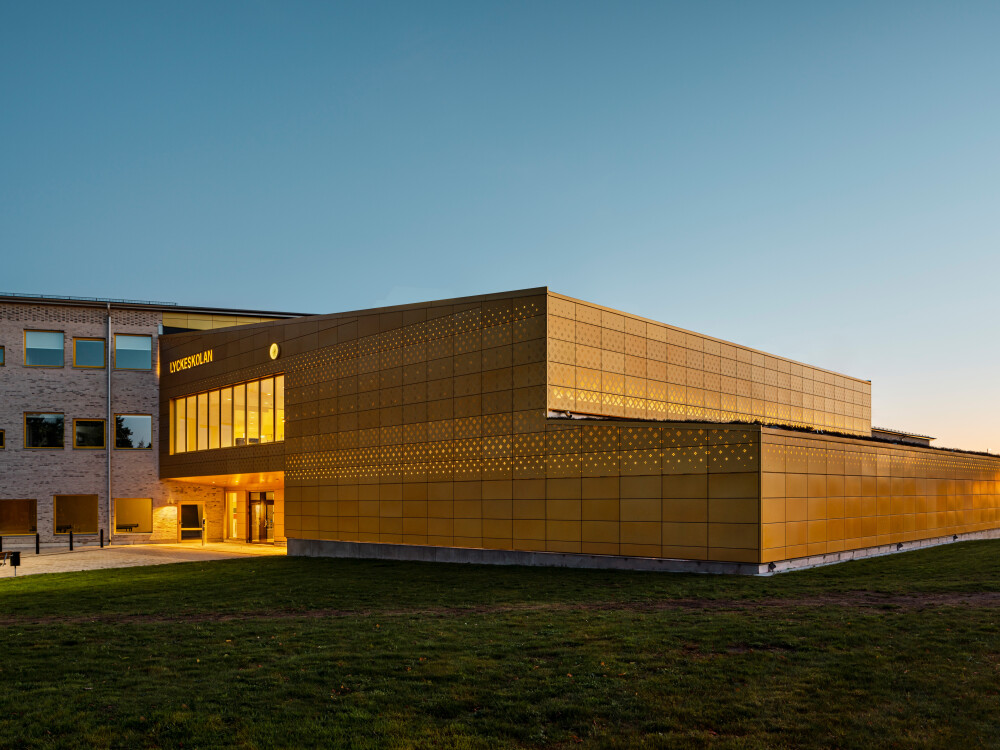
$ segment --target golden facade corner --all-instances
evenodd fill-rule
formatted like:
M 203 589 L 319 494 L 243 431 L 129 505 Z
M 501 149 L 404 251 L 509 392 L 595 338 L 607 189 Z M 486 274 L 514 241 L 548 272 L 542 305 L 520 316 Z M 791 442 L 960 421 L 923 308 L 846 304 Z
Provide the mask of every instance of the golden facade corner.
M 282 489 L 284 530 L 292 552 L 325 544 L 351 544 L 375 554 L 375 545 L 596 556 L 600 559 L 688 560 L 760 565 L 1000 529 L 1000 458 L 871 440 L 871 382 L 814 367 L 540 289 L 271 322 L 161 339 L 165 359 L 184 359 L 210 348 L 216 357 L 199 368 L 171 372 L 161 383 L 161 477 L 190 482 L 192 477 L 281 476 L 266 485 Z M 285 379 L 285 441 L 169 455 L 172 400 L 282 373 Z M 280 361 L 270 357 L 271 343 L 281 347 Z

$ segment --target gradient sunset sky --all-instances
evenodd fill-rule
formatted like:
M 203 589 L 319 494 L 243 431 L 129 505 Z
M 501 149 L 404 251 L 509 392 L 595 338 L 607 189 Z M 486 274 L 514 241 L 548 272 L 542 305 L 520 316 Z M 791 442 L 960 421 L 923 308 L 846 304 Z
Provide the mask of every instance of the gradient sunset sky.
M 0 291 L 167 300 L 194 305 L 327 312 L 543 285 L 563 293 L 872 381 L 874 424 L 935 435 L 939 445 L 1000 452 L 1000 358 L 997 291 L 1000 261 L 1000 3 L 994 2 L 315 2 L 50 2 L 0 3 Z

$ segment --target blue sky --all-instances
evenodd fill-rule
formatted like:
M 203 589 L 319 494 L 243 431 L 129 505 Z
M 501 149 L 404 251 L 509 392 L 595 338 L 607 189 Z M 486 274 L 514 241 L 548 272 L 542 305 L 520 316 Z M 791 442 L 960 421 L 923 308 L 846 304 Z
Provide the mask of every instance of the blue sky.
M 873 381 L 874 422 L 936 435 L 944 445 L 1000 451 L 1000 360 L 996 287 L 1000 263 L 1000 4 L 993 2 L 664 2 L 646 3 L 548 3 L 44 2 L 0 4 L 0 290 L 167 300 L 188 304 L 324 312 L 542 285 L 558 291 Z

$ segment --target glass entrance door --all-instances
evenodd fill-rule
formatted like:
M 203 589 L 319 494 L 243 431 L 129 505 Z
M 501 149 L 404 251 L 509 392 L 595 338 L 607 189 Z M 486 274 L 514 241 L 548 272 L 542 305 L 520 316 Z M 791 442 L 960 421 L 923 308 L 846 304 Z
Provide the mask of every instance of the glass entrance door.
M 250 492 L 249 496 L 248 509 L 249 514 L 248 523 L 248 541 L 252 543 L 259 542 L 274 542 L 274 492 Z
M 182 541 L 187 540 L 200 540 L 202 535 L 202 506 L 199 504 L 180 504 L 180 538 Z

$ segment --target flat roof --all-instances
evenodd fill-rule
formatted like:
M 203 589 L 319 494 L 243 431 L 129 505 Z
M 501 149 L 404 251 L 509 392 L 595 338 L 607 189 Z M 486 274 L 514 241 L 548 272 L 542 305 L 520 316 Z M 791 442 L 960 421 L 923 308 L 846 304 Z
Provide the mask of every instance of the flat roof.
M 5 292 L 0 292 L 0 302 L 9 302 L 27 304 L 60 305 L 70 305 L 90 307 L 105 307 L 109 304 L 119 308 L 154 310 L 174 312 L 221 314 L 230 314 L 251 317 L 264 317 L 287 318 L 303 317 L 311 315 L 310 313 L 275 311 L 267 311 L 238 308 L 223 308 L 180 305 L 174 302 L 92 297 L 51 295 Z

